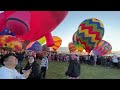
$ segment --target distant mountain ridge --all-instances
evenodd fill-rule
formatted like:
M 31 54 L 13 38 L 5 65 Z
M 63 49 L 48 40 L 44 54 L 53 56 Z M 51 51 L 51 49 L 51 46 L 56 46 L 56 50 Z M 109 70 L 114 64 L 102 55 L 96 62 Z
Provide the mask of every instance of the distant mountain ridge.
M 68 52 L 69 52 L 69 51 L 68 47 L 61 47 L 56 51 L 60 51 L 65 52 L 63 51 Z M 116 54 L 120 54 L 120 51 L 112 51 L 112 53 Z

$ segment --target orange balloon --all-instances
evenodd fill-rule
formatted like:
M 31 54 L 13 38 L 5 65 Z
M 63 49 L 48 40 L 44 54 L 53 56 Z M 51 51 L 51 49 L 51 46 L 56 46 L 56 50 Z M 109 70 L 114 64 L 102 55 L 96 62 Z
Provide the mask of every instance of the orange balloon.
M 0 38 L 0 47 L 8 47 L 13 49 L 17 51 L 23 50 L 22 49 L 22 44 L 19 40 L 19 39 L 14 36 L 8 35 L 1 35 Z
M 62 39 L 61 38 L 57 36 L 53 36 L 53 38 L 54 44 L 51 48 L 55 51 L 60 47 L 62 43 Z

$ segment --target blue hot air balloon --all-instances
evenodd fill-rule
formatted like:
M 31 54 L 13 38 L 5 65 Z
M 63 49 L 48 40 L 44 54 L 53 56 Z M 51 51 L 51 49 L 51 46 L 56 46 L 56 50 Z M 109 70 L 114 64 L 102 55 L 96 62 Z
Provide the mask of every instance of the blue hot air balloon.
M 15 34 L 9 30 L 8 29 L 6 26 L 4 30 L 0 32 L 0 35 L 8 35 L 15 36 Z
M 27 46 L 27 50 L 32 50 L 38 52 L 38 51 L 42 51 L 42 47 L 40 43 L 37 41 L 36 41 L 29 43 L 29 45 Z

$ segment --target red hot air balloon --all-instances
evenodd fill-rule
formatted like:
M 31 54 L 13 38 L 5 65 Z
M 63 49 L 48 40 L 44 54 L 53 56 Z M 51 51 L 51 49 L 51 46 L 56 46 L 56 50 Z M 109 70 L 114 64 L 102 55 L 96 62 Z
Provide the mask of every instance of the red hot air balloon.
M 0 16 L 0 31 L 2 31 L 5 27 L 6 22 L 6 18 L 4 13 L 1 13 Z
M 10 31 L 14 32 L 15 34 L 22 35 L 28 33 L 30 29 L 30 25 L 31 15 L 30 11 L 17 11 L 11 15 L 7 18 L 6 24 Z
M 24 16 L 23 13 L 22 15 L 23 11 L 19 12 L 21 11 L 14 11 L 16 12 L 10 11 L 12 12 L 8 11 L 5 11 L 5 13 L 7 18 L 6 22 L 7 20 L 7 25 L 9 30 L 10 30 L 9 28 L 12 28 L 11 31 L 17 35 L 15 36 L 24 40 L 31 41 L 35 41 L 44 36 L 46 37 L 46 41 L 47 41 L 46 45 L 49 46 L 55 45 L 54 44 L 54 42 L 52 38 L 51 33 L 64 19 L 68 13 L 68 11 L 27 11 L 25 12 L 24 10 Z M 11 18 L 14 18 L 14 20 L 12 19 L 14 21 L 11 21 Z M 18 28 L 22 27 L 22 29 L 18 29 Z M 27 19 L 23 19 L 25 18 L 27 17 Z M 18 24 L 20 25 L 15 25 Z M 15 28 L 12 27 L 14 26 Z M 30 16 L 29 14 L 30 12 Z M 21 16 L 23 17 L 20 17 Z M 16 29 L 17 28 L 17 31 Z M 20 33 L 21 32 L 23 33 Z

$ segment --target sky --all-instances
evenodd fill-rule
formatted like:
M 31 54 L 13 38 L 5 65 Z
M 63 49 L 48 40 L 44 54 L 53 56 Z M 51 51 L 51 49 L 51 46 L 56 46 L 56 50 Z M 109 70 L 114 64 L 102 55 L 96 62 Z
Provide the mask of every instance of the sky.
M 112 47 L 112 50 L 115 51 L 120 51 L 120 11 L 69 11 L 68 15 L 66 17 L 52 32 L 52 33 L 53 36 L 57 36 L 61 38 L 62 39 L 62 43 L 61 47 L 68 47 L 68 43 L 71 42 L 72 42 L 72 38 L 73 34 L 77 31 L 78 27 L 81 23 L 82 22 L 86 19 L 91 18 L 96 18 L 98 19 L 103 23 L 105 32 L 104 33 L 103 40 L 104 40 L 110 43 Z M 0 13 L 2 12 L 1 10 Z
M 58 36 L 62 39 L 62 43 L 61 47 L 68 47 L 68 43 L 71 42 L 72 42 L 72 37 L 75 31 L 76 32 L 78 28 L 78 27 L 81 23 L 82 22 L 86 19 L 91 18 L 96 18 L 98 19 L 103 23 L 104 27 L 104 35 L 102 39 L 103 40 L 104 40 L 110 43 L 112 47 L 112 50 L 115 51 L 120 51 L 120 11 L 69 11 L 68 15 L 66 17 L 56 29 L 55 28 L 53 32 L 52 30 L 52 35 L 54 36 Z

